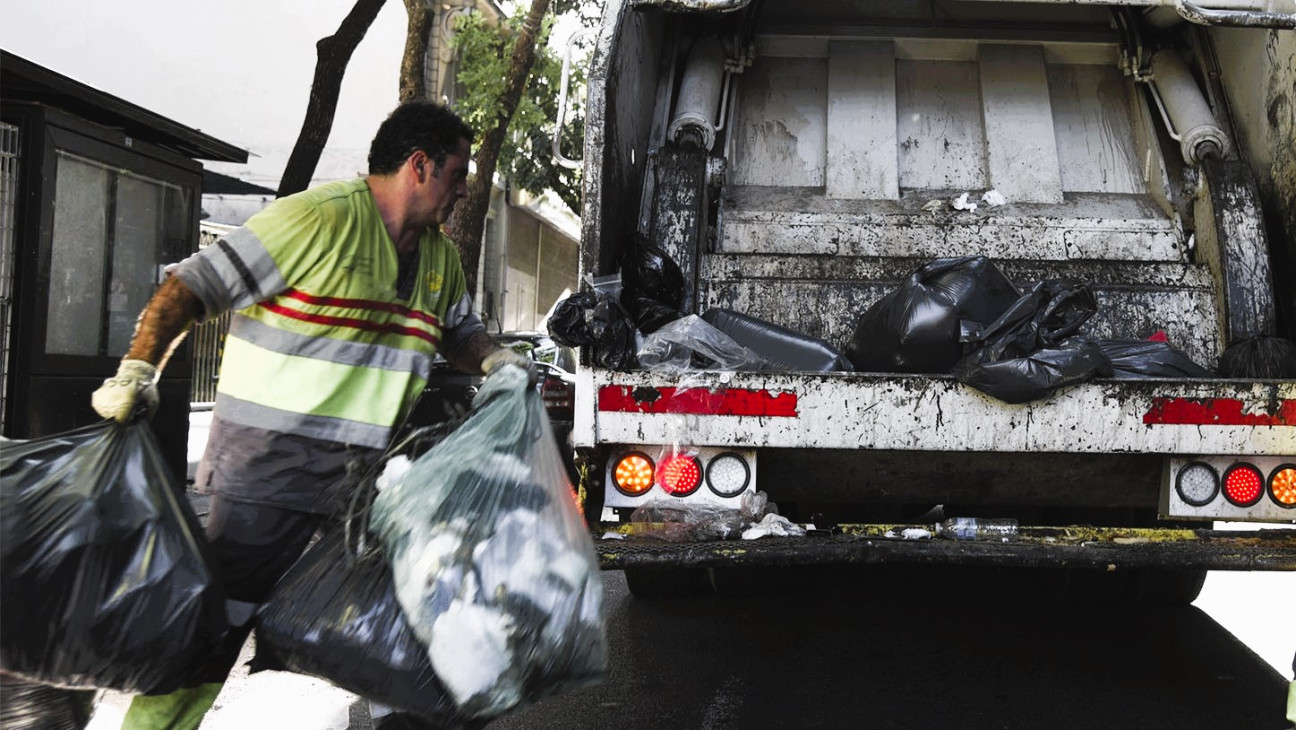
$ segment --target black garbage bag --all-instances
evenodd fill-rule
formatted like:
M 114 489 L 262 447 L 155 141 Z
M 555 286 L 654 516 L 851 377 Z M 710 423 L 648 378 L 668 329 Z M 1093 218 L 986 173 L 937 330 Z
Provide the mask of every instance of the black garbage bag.
M 592 361 L 599 366 L 627 372 L 636 367 L 637 331 L 628 313 L 612 296 L 597 292 L 579 292 L 566 298 L 556 306 L 547 323 L 550 336 L 559 343 L 571 347 L 590 346 Z
M 1039 281 L 989 325 L 982 327 L 971 321 L 963 321 L 961 338 L 970 352 L 985 351 L 984 357 L 995 361 L 1024 355 L 1041 348 L 1056 346 L 1065 339 L 1077 334 L 1082 326 L 1097 310 L 1096 301 L 1088 285 L 1064 279 Z
M 1228 347 L 1219 359 L 1218 366 L 1220 377 L 1246 379 L 1296 379 L 1296 343 L 1282 338 L 1267 336 L 1256 336 L 1237 341 Z
M 1215 374 L 1191 360 L 1186 354 L 1172 347 L 1164 341 L 1115 339 L 1099 339 L 1094 340 L 1111 362 L 1114 377 L 1120 379 L 1151 378 L 1215 378 Z
M 1019 298 L 1020 292 L 988 258 L 977 256 L 934 260 L 911 274 L 901 286 L 882 297 L 860 316 L 846 354 L 857 370 L 869 372 L 947 373 L 965 353 L 960 341 L 961 323 L 966 320 L 980 324 L 993 321 Z
M 1064 387 L 1098 376 L 1111 376 L 1111 363 L 1096 342 L 1086 337 L 1073 337 L 1096 311 L 1096 302 L 1088 285 L 1067 280 L 1040 281 L 988 327 L 980 328 L 969 322 L 964 322 L 963 339 L 974 350 L 957 363 L 952 373 L 962 382 L 1008 403 L 1021 403 L 1042 398 Z
M 255 630 L 257 653 L 254 668 L 280 668 L 325 679 L 339 687 L 406 712 L 413 713 L 438 726 L 455 727 L 465 722 L 431 667 L 426 648 L 410 630 L 393 591 L 392 574 L 375 540 L 366 549 L 349 546 L 344 526 L 339 525 L 327 531 L 280 580 L 268 600 L 259 608 Z
M 662 326 L 683 316 L 685 285 L 682 272 L 676 262 L 663 251 L 652 245 L 644 235 L 636 233 L 625 251 L 621 264 L 623 287 L 621 301 L 638 329 L 645 334 L 654 332 Z
M 850 361 L 840 352 L 824 341 L 745 314 L 722 308 L 711 308 L 702 315 L 702 319 L 766 360 L 793 371 L 850 371 L 854 369 Z
M 0 728 L 7 730 L 83 730 L 91 718 L 96 692 L 92 690 L 71 690 L 22 680 L 0 674 Z
M 69 688 L 106 688 L 131 692 L 166 693 L 182 685 L 190 671 L 214 650 L 227 630 L 223 590 L 207 560 L 201 528 L 146 423 L 121 424 L 107 421 L 63 434 L 4 445 L 0 466 L 0 571 L 5 599 L 0 618 L 0 669 L 30 680 Z
M 1010 403 L 1023 403 L 1043 398 L 1067 386 L 1086 381 L 1094 377 L 1111 376 L 1111 365 L 1099 346 L 1090 339 L 1078 337 L 1065 340 L 1056 346 L 1042 348 L 1027 354 L 996 361 L 988 358 L 985 350 L 970 355 L 956 365 L 954 373 L 958 380 L 1000 400 Z

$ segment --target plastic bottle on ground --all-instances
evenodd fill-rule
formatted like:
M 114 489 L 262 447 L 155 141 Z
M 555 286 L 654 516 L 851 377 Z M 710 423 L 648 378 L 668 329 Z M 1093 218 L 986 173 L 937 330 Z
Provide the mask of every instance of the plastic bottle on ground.
M 959 540 L 976 540 L 1015 539 L 1018 535 L 1018 521 L 1011 518 L 990 518 L 956 517 L 944 520 L 936 525 L 936 535 L 941 538 Z

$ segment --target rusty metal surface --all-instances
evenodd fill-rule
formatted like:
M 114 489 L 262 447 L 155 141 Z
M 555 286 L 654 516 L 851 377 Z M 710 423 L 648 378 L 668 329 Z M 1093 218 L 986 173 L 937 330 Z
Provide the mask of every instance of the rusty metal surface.
M 905 528 L 931 528 L 920 525 L 844 525 L 841 533 L 797 538 L 764 538 L 750 541 L 666 542 L 646 537 L 602 538 L 607 530 L 595 529 L 595 545 L 604 570 L 654 566 L 709 567 L 752 565 L 791 565 L 899 562 L 938 564 L 969 564 L 1027 567 L 1212 569 L 1296 571 L 1296 529 L 1279 529 L 1242 532 L 1207 530 L 1072 527 L 1022 527 L 1019 539 L 1000 541 L 971 541 L 888 538 L 887 534 L 902 535 Z

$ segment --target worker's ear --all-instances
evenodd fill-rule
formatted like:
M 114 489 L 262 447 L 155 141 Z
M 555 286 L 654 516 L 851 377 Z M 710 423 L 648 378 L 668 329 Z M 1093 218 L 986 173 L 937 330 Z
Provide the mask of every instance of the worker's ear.
M 413 168 L 420 182 L 424 181 L 426 172 L 431 165 L 431 162 L 422 150 L 417 150 L 410 156 L 409 161 Z

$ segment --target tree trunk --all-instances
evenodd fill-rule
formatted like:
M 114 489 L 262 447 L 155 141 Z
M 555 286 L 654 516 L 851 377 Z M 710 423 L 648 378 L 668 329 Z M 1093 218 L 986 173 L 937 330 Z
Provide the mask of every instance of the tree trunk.
M 386 0 L 356 0 L 355 4 L 334 35 L 324 38 L 317 43 L 317 63 L 304 122 L 278 188 L 277 196 L 281 197 L 305 190 L 313 176 L 321 154 L 331 131 L 344 74 L 352 53 L 364 36 Z
M 404 0 L 408 16 L 406 41 L 401 64 L 399 98 L 401 103 L 426 98 L 427 81 L 426 76 L 428 45 L 436 16 L 435 7 L 431 0 Z
M 505 90 L 500 99 L 500 112 L 493 127 L 484 131 L 474 159 L 475 172 L 468 182 L 468 196 L 456 206 L 448 233 L 459 250 L 470 294 L 476 291 L 481 246 L 497 160 L 511 121 L 519 103 L 536 57 L 536 45 L 544 15 L 548 12 L 551 0 L 533 0 L 511 55 L 511 64 L 506 79 Z

